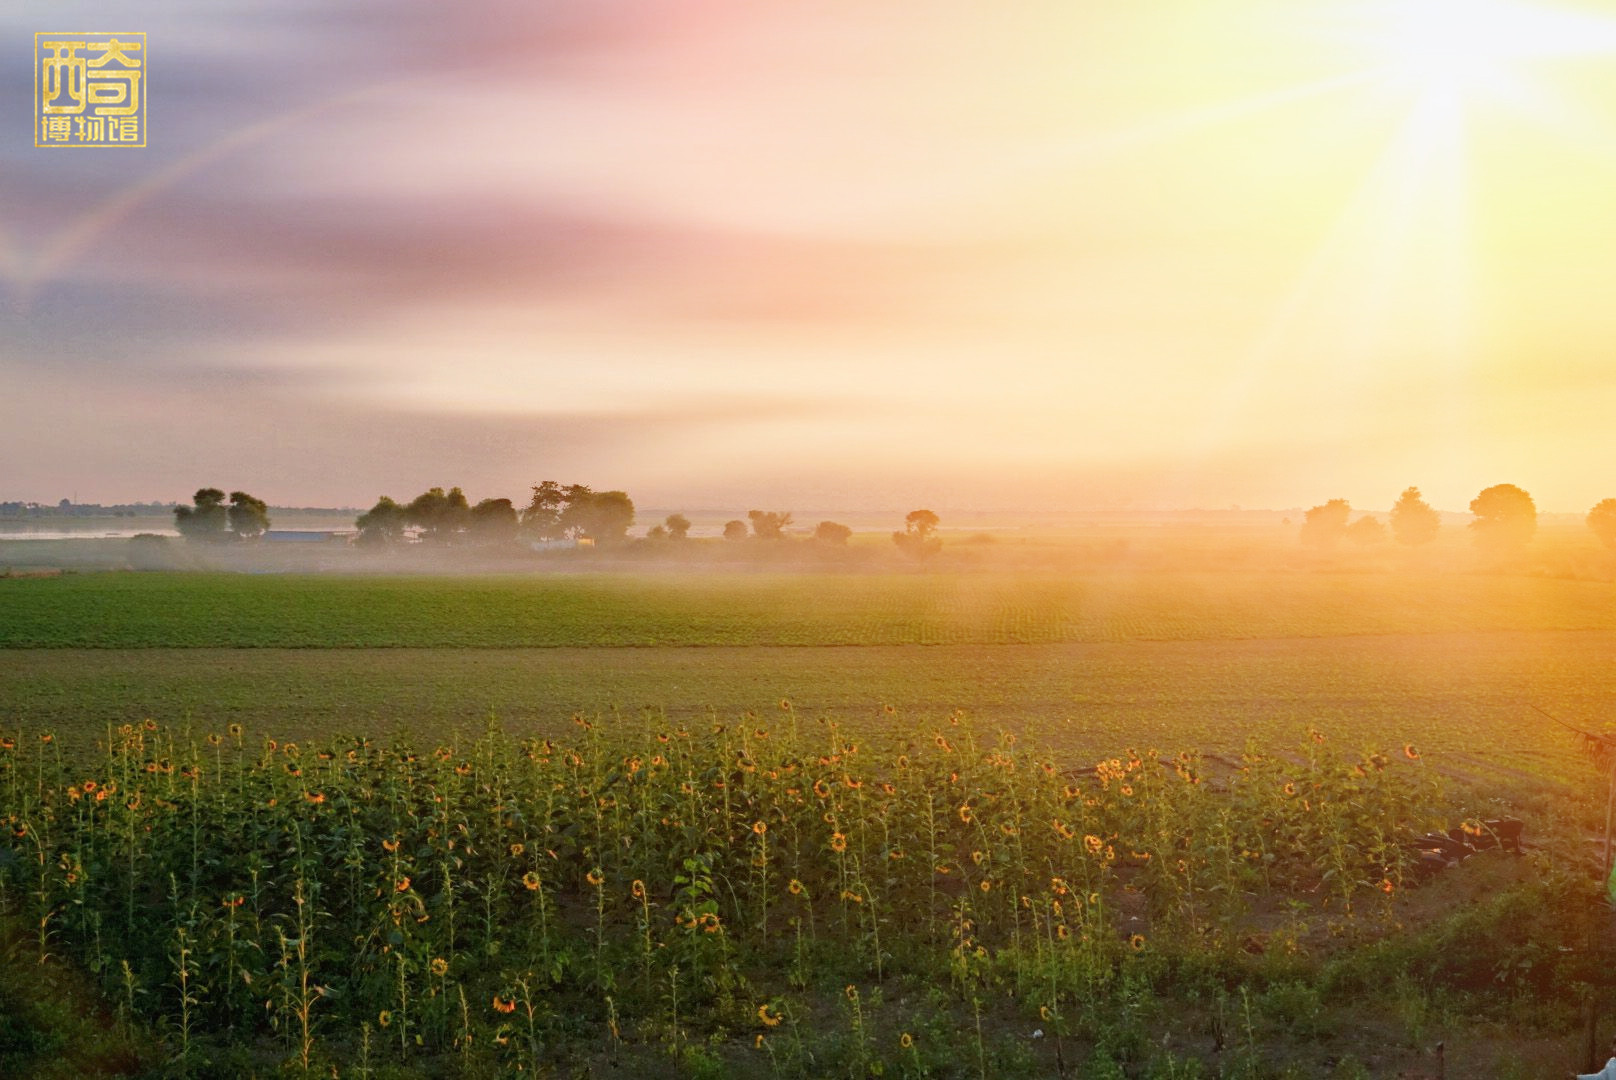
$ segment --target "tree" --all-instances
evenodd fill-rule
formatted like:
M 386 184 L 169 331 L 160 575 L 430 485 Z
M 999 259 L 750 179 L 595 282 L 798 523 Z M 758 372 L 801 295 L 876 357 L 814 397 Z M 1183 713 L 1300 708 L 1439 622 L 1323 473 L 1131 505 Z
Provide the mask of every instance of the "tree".
M 1390 523 L 1394 536 L 1399 543 L 1410 546 L 1419 546 L 1433 541 L 1441 526 L 1440 515 L 1422 497 L 1418 487 L 1406 488 L 1390 511 Z
M 357 542 L 364 545 L 384 545 L 395 542 L 402 538 L 406 522 L 406 509 L 388 496 L 382 495 L 371 509 L 357 518 L 355 524 L 359 531 Z
M 905 554 L 917 559 L 924 559 L 935 555 L 942 547 L 941 539 L 932 535 L 941 521 L 934 512 L 926 509 L 911 511 L 905 518 L 905 531 L 892 533 L 893 541 Z
M 1607 547 L 1616 550 L 1616 498 L 1607 498 L 1595 505 L 1589 512 L 1586 518 L 1587 525 Z
M 215 487 L 196 490 L 193 499 L 194 507 L 179 505 L 174 508 L 176 529 L 188 540 L 209 542 L 223 540 L 227 535 L 228 513 L 224 505 L 226 494 Z
M 469 511 L 469 534 L 477 543 L 491 545 L 508 545 L 515 540 L 519 525 L 517 512 L 509 499 L 483 499 Z
M 242 491 L 235 491 L 230 494 L 230 504 L 227 510 L 228 529 L 240 539 L 250 539 L 259 537 L 268 529 L 270 522 L 266 503 Z
M 648 540 L 659 541 L 667 540 L 670 536 L 669 531 L 665 525 L 658 524 L 647 530 L 646 537 Z
M 830 521 L 821 521 L 814 531 L 814 540 L 819 543 L 831 546 L 845 546 L 852 535 L 852 530 L 847 526 Z
M 532 488 L 532 499 L 521 515 L 521 527 L 523 531 L 540 540 L 558 539 L 563 535 L 560 526 L 560 513 L 566 502 L 565 488 L 553 481 L 547 480 Z
M 788 512 L 768 512 L 752 509 L 748 514 L 754 535 L 760 539 L 782 539 L 785 527 L 792 523 L 792 514 Z
M 564 490 L 566 501 L 559 517 L 559 526 L 566 535 L 610 542 L 624 539 L 628 529 L 634 522 L 634 505 L 628 495 L 621 491 L 595 492 L 583 485 L 572 485 Z
M 1362 546 L 1385 542 L 1387 533 L 1386 526 L 1374 516 L 1366 515 L 1346 526 L 1343 535 L 1352 542 Z
M 1469 508 L 1475 519 L 1468 525 L 1478 546 L 1495 554 L 1518 552 L 1531 540 L 1536 531 L 1537 514 L 1534 502 L 1526 491 L 1512 484 L 1500 484 L 1485 489 L 1470 503 Z
M 1321 505 L 1310 508 L 1305 513 L 1299 537 L 1304 545 L 1324 549 L 1333 548 L 1345 534 L 1351 510 L 1349 502 L 1343 499 L 1332 499 Z
M 737 519 L 726 522 L 723 532 L 724 539 L 733 541 L 744 540 L 748 534 L 748 530 L 746 522 Z
M 679 513 L 675 513 L 668 516 L 664 523 L 668 536 L 675 540 L 682 540 L 686 539 L 692 524 L 685 516 Z
M 445 493 L 441 487 L 434 487 L 415 498 L 405 509 L 406 522 L 422 529 L 422 540 L 444 543 L 452 542 L 470 522 L 470 510 L 466 497 L 458 486 Z

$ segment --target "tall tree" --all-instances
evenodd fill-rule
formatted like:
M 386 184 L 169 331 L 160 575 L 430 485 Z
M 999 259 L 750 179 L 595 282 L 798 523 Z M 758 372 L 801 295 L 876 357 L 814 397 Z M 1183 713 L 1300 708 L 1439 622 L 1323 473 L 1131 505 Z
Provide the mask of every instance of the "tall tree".
M 1353 543 L 1363 546 L 1384 542 L 1386 538 L 1386 526 L 1378 519 L 1370 515 L 1365 515 L 1348 525 L 1343 532 L 1344 537 Z
M 565 489 L 566 503 L 560 514 L 559 525 L 566 534 L 578 537 L 585 537 L 600 542 L 615 542 L 625 538 L 628 528 L 634 524 L 634 504 L 624 491 L 595 492 L 583 485 L 572 485 Z
M 724 539 L 733 541 L 744 540 L 748 534 L 747 523 L 738 519 L 727 521 L 722 532 Z
M 760 539 L 779 539 L 783 538 L 785 528 L 792 523 L 792 514 L 788 512 L 750 510 L 747 515 L 751 523 L 754 536 Z
M 188 540 L 207 541 L 223 540 L 227 535 L 228 513 L 224 504 L 226 497 L 224 492 L 215 488 L 204 488 L 195 492 L 193 499 L 194 506 L 179 505 L 174 508 L 176 529 Z
M 1330 548 L 1335 546 L 1345 535 L 1351 512 L 1350 504 L 1345 499 L 1332 499 L 1323 504 L 1307 509 L 1299 537 L 1304 545 L 1320 548 Z
M 1421 546 L 1434 540 L 1441 526 L 1440 515 L 1422 497 L 1418 488 L 1412 486 L 1404 490 L 1391 510 L 1389 517 L 1393 534 L 1399 543 L 1411 546 Z
M 402 538 L 407 518 L 406 508 L 383 494 L 371 509 L 357 518 L 355 524 L 359 531 L 357 542 L 366 545 L 384 545 L 395 542 Z
M 848 526 L 830 521 L 822 521 L 815 527 L 814 540 L 819 543 L 831 546 L 845 546 L 852 535 L 852 530 Z
M 406 522 L 422 529 L 422 539 L 442 543 L 452 542 L 469 523 L 470 511 L 465 495 L 458 486 L 445 493 L 441 487 L 433 487 L 415 498 L 405 509 Z
M 252 539 L 260 536 L 268 529 L 270 522 L 266 503 L 242 491 L 235 491 L 230 494 L 227 515 L 229 530 L 241 539 Z
M 1536 533 L 1537 514 L 1534 502 L 1527 492 L 1513 484 L 1500 484 L 1485 489 L 1470 503 L 1469 510 L 1475 516 L 1469 527 L 1478 546 L 1497 555 L 1521 551 Z
M 1587 525 L 1607 547 L 1616 550 L 1616 498 L 1607 498 L 1596 504 L 1589 512 L 1586 518 Z
M 560 514 L 567 500 L 564 487 L 551 479 L 532 487 L 532 499 L 521 515 L 521 527 L 524 532 L 539 540 L 552 540 L 561 538 L 563 534 L 560 524 Z
M 941 539 L 933 535 L 940 522 L 938 515 L 928 509 L 911 511 L 905 518 L 905 531 L 892 533 L 893 541 L 901 551 L 913 558 L 924 559 L 935 555 L 942 547 Z
M 500 545 L 512 543 L 517 535 L 519 523 L 517 512 L 509 499 L 483 499 L 469 511 L 469 535 L 478 543 L 488 545 Z
M 669 538 L 676 540 L 686 539 L 692 524 L 682 513 L 675 513 L 670 515 L 665 519 L 664 524 Z

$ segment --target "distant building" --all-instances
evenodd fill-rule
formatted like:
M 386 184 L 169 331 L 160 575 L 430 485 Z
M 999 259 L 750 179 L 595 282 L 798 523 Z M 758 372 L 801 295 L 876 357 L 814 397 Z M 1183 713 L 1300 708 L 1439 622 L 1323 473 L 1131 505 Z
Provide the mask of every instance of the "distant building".
M 267 530 L 261 538 L 268 543 L 327 543 L 346 538 L 344 534 L 331 530 Z
M 531 551 L 538 552 L 569 550 L 574 550 L 583 547 L 594 547 L 594 539 L 586 538 L 572 538 L 529 541 L 527 546 Z

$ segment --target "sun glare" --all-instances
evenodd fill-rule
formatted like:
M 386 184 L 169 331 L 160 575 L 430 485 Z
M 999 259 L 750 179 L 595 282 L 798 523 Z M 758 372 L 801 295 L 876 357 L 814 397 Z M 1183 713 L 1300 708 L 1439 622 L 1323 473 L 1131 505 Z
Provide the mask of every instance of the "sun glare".
M 1511 80 L 1519 63 L 1536 58 L 1567 55 L 1610 46 L 1610 24 L 1568 11 L 1495 0 L 1400 0 L 1385 7 L 1385 24 L 1378 42 L 1390 75 L 1395 80 L 1422 93 L 1458 94 L 1501 89 Z

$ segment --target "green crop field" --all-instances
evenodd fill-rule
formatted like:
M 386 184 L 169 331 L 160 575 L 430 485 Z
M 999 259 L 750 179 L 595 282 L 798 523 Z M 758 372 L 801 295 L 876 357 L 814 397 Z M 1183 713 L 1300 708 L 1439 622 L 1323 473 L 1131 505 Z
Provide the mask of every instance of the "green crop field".
M 1452 1075 L 1535 1076 L 1573 1052 L 1586 1002 L 1616 995 L 1595 882 L 1602 782 L 1572 736 L 1532 707 L 1596 729 L 1616 712 L 1616 587 L 1598 580 L 1463 573 L 976 570 L 921 573 L 644 572 L 390 576 L 104 573 L 0 580 L 0 1014 L 35 1018 L 0 1024 L 0 1071 L 77 1077 L 103 1069 L 49 1042 L 27 987 L 47 986 L 76 1012 L 117 1018 L 81 1039 L 172 1075 L 594 1075 L 1250 1077 L 1381 1076 L 1432 1065 L 1432 1045 L 1446 1041 Z M 1427 879 L 1407 840 L 1417 832 L 1513 815 L 1526 820 L 1526 854 L 1485 853 Z
M 987 572 L 943 574 L 802 574 L 694 573 L 550 574 L 431 577 L 181 574 L 82 574 L 0 580 L 0 648 L 415 647 L 419 648 L 597 646 L 994 644 L 1278 638 L 1506 630 L 1616 630 L 1616 588 L 1605 582 L 1476 575 L 1245 573 L 1064 574 Z

